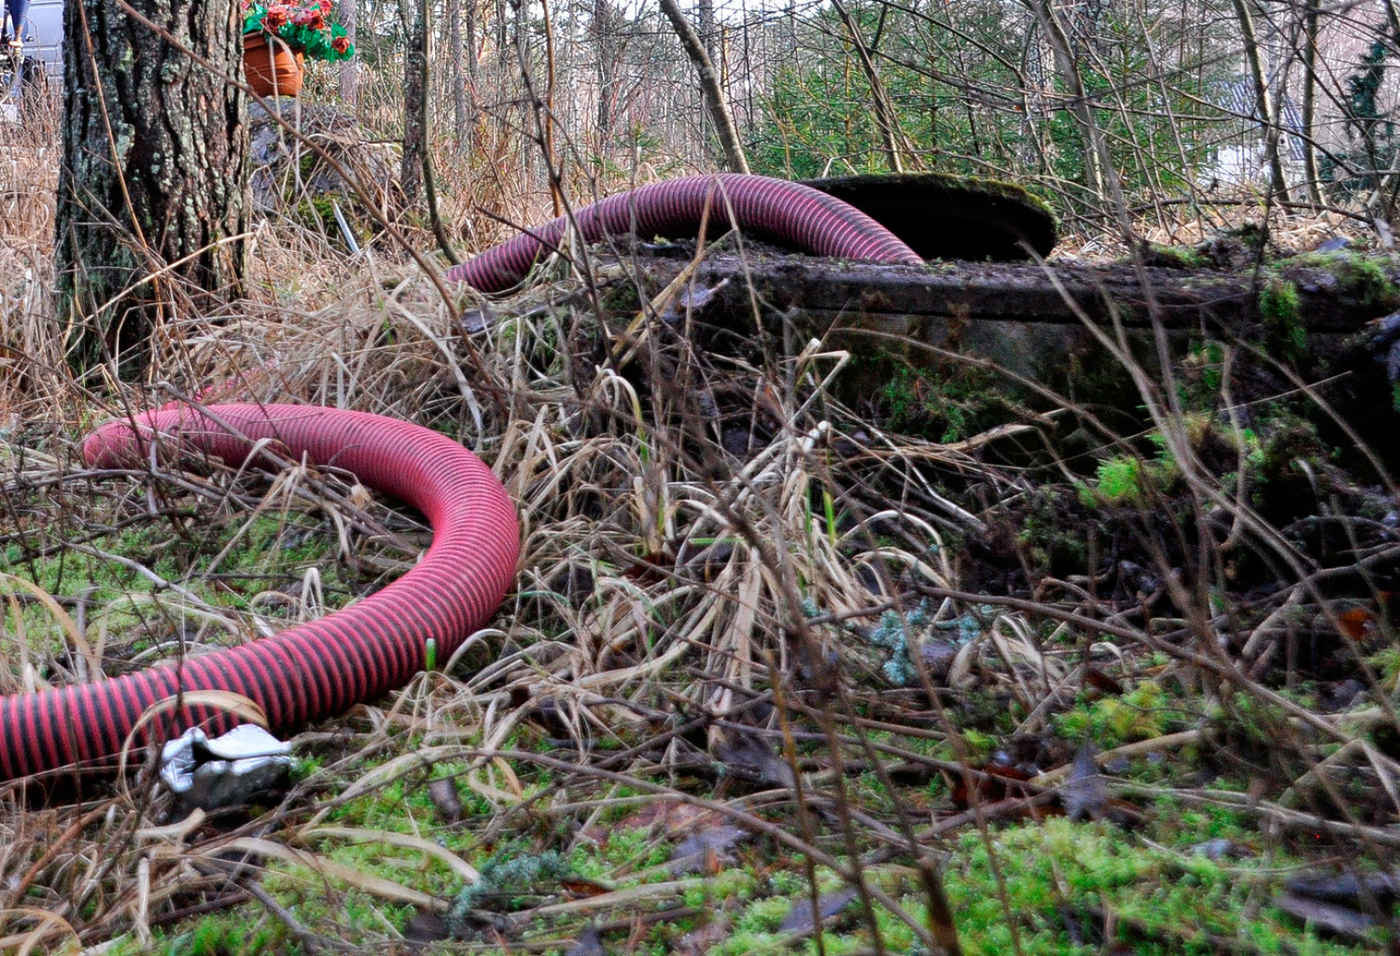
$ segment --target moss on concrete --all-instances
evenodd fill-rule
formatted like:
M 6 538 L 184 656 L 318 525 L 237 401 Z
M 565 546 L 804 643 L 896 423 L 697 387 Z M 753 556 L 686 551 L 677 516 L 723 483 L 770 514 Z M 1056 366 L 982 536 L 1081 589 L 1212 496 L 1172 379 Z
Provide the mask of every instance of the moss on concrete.
M 1267 335 L 1266 344 L 1270 352 L 1283 361 L 1295 363 L 1305 355 L 1307 348 L 1307 334 L 1303 324 L 1299 306 L 1300 300 L 1298 288 L 1293 282 L 1274 277 L 1268 281 L 1260 292 L 1259 310 Z

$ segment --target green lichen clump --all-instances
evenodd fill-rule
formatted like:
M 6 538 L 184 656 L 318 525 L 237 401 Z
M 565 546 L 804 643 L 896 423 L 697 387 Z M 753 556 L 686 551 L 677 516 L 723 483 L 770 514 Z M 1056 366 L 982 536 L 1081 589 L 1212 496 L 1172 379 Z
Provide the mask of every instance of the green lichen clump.
M 310 196 L 301 200 L 293 209 L 293 217 L 302 224 L 322 232 L 329 236 L 339 236 L 339 228 L 336 218 L 332 199 L 327 196 Z
M 458 894 L 448 915 L 449 923 L 459 924 L 466 919 L 471 910 L 484 907 L 505 911 L 515 910 L 538 895 L 543 884 L 553 885 L 572 873 L 564 857 L 555 851 L 547 851 L 537 855 L 521 854 L 505 851 L 494 856 L 481 869 L 481 881 L 466 887 Z
M 1118 456 L 1100 463 L 1096 472 L 1096 483 L 1092 489 L 1085 488 L 1089 493 L 1080 497 L 1084 504 L 1091 505 L 1100 501 L 1108 505 L 1139 504 L 1145 500 L 1147 487 L 1144 480 L 1146 468 L 1138 457 Z
M 934 620 L 927 602 L 923 602 L 903 616 L 890 610 L 881 616 L 879 625 L 870 632 L 867 639 L 874 646 L 888 652 L 888 656 L 880 669 L 893 686 L 912 686 L 920 679 L 919 669 L 913 659 L 919 643 L 928 632 L 938 632 L 947 640 L 959 645 L 965 645 L 981 634 L 985 623 L 972 613 L 946 620 Z M 984 607 L 979 609 L 983 614 L 990 616 L 991 608 Z

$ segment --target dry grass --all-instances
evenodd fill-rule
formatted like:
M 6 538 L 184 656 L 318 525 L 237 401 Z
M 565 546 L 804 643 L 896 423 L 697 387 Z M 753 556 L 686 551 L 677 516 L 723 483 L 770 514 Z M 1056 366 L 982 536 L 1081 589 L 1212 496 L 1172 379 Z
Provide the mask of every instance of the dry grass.
M 250 297 L 213 316 L 185 316 L 158 331 L 159 352 L 142 387 L 96 395 L 67 374 L 51 298 L 52 136 L 0 140 L 0 363 L 0 452 L 5 545 L 30 548 L 19 568 L 34 572 L 67 549 L 90 560 L 49 597 L 12 587 L 4 610 L 21 655 L 8 691 L 143 665 L 170 652 L 172 635 L 210 646 L 325 612 L 404 567 L 423 534 L 412 518 L 297 470 L 242 480 L 223 473 L 94 481 L 74 464 L 81 429 L 125 402 L 141 406 L 226 383 L 224 395 L 350 407 L 421 422 L 458 437 L 491 464 L 519 506 L 524 536 L 518 586 L 488 631 L 400 693 L 298 736 L 299 780 L 278 806 L 219 820 L 177 816 L 147 770 L 70 802 L 31 803 L 12 785 L 0 797 L 0 952 L 136 947 L 229 906 L 308 953 L 400 945 L 406 905 L 442 912 L 498 848 L 576 855 L 608 845 L 607 828 L 644 811 L 741 826 L 818 890 L 818 869 L 860 889 L 866 945 L 893 929 L 930 948 L 952 928 L 938 907 L 950 838 L 978 832 L 995 856 L 992 824 L 1062 797 L 1067 757 L 1009 793 L 995 783 L 986 727 L 999 726 L 1007 739 L 1052 738 L 1055 718 L 1108 684 L 1178 686 L 1181 707 L 1215 708 L 1209 719 L 1109 748 L 1106 762 L 1272 734 L 1291 783 L 1219 757 L 1220 786 L 1146 772 L 1119 789 L 1140 816 L 1154 798 L 1230 809 L 1253 824 L 1261 853 L 1299 867 L 1298 828 L 1310 828 L 1337 858 L 1379 865 L 1395 845 L 1400 769 L 1386 741 L 1393 689 L 1365 671 L 1371 707 L 1338 715 L 1240 665 L 1277 652 L 1285 618 L 1335 624 L 1344 608 L 1320 589 L 1327 567 L 1292 568 L 1251 606 L 1222 607 L 1214 552 L 1199 558 L 1197 579 L 1164 577 L 1165 604 L 1121 605 L 1098 593 L 1097 575 L 1039 579 L 1036 600 L 965 592 L 959 542 L 994 538 L 1054 468 L 996 462 L 990 433 L 947 445 L 894 433 L 832 384 L 851 356 L 814 341 L 760 339 L 712 351 L 632 308 L 626 269 L 604 265 L 594 288 L 563 277 L 491 306 L 497 321 L 466 337 L 450 302 L 391 246 L 350 259 L 295 222 L 274 216 L 257 230 Z M 660 913 L 673 914 L 705 878 L 676 879 L 652 858 L 677 829 L 652 820 L 657 838 L 628 860 L 607 859 L 606 886 L 553 898 L 463 930 L 467 947 L 563 948 L 586 921 L 630 930 L 638 948 Z M 252 530 L 249 513 L 277 518 L 273 543 L 320 541 L 319 563 L 255 566 L 268 583 L 231 603 L 219 572 Z M 1276 534 L 1183 447 L 1187 508 L 1200 529 L 1234 521 L 1251 548 L 1267 551 Z M 891 651 L 870 641 L 884 614 L 905 618 L 921 607 L 929 636 L 949 635 L 953 657 L 935 675 L 916 652 L 908 682 L 888 678 Z M 448 220 L 538 220 L 549 203 L 465 174 L 449 183 Z M 81 595 L 130 529 L 149 531 L 145 571 L 116 585 L 125 613 L 98 613 Z M 433 816 L 420 798 L 433 774 L 446 773 L 473 810 L 464 824 Z M 161 578 L 152 561 L 166 545 L 205 561 L 197 573 Z M 1275 233 L 1305 246 L 1340 222 L 1285 220 Z M 1396 546 L 1367 542 L 1355 561 L 1390 566 Z M 1392 637 L 1385 616 L 1371 612 L 1366 656 Z M 1096 437 L 1096 453 L 1130 446 L 1134 435 Z M 1017 715 L 1009 725 L 968 715 L 980 706 Z M 1033 446 L 1048 419 L 1027 416 L 1023 443 Z M 479 249 L 506 230 L 492 225 L 469 239 Z M 1148 237 L 1199 238 L 1196 223 Z M 1184 429 L 1160 412 L 1164 436 Z M 925 781 L 904 789 L 892 773 Z

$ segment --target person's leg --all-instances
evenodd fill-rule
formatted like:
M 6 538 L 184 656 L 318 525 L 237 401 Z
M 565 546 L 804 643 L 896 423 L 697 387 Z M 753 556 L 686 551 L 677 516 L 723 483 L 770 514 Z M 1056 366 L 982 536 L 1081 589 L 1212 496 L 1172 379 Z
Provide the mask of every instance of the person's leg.
M 6 36 L 16 39 L 22 39 L 30 0 L 4 0 L 7 17 L 7 22 L 0 31 Z

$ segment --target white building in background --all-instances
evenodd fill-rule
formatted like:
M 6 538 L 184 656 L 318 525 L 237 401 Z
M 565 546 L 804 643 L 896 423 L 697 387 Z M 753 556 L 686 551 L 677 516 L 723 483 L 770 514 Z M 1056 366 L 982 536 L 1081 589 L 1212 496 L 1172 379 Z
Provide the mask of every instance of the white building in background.
M 1390 21 L 1384 0 L 1358 0 L 1335 7 L 1324 7 L 1317 43 L 1315 112 L 1311 131 L 1317 146 L 1317 158 L 1324 178 L 1345 174 L 1334 170 L 1329 174 L 1327 157 L 1350 157 L 1353 164 L 1366 165 L 1356 154 L 1361 147 L 1354 124 L 1348 122 L 1351 81 L 1368 69 L 1365 60 L 1377 40 L 1388 37 Z M 1221 82 L 1209 97 L 1212 104 L 1234 115 L 1233 129 L 1214 140 L 1214 160 L 1203 172 L 1205 177 L 1231 184 L 1268 182 L 1270 175 L 1253 83 L 1247 74 L 1241 73 Z M 1278 151 L 1289 183 L 1303 181 L 1304 130 L 1301 113 L 1305 76 L 1297 23 L 1284 17 L 1279 28 L 1263 38 L 1269 74 L 1267 82 L 1278 109 L 1281 131 Z M 1380 80 L 1375 104 L 1392 149 L 1394 145 L 1388 124 L 1400 122 L 1400 65 L 1392 52 L 1378 67 Z
M 1234 114 L 1243 131 L 1224 138 L 1218 144 L 1213 164 L 1205 171 L 1207 179 L 1214 179 L 1221 184 L 1238 185 L 1265 183 L 1271 176 L 1264 140 L 1258 126 L 1259 114 L 1253 80 L 1244 74 L 1221 83 L 1215 98 L 1218 105 Z M 1282 131 L 1279 140 L 1279 153 L 1289 180 L 1301 173 L 1305 144 L 1298 134 L 1304 133 L 1301 114 L 1286 88 L 1281 94 L 1282 102 L 1278 106 Z M 1275 76 L 1269 79 L 1270 90 L 1277 91 L 1279 85 Z

